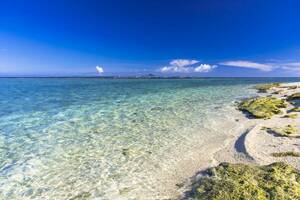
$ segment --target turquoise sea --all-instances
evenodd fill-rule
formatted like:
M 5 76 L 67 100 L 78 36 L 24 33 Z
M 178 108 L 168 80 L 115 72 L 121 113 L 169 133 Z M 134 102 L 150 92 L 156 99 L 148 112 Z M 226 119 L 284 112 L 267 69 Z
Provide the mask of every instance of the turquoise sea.
M 87 78 L 0 78 L 0 199 L 41 199 L 45 200 L 84 199 L 162 199 L 161 193 L 170 181 L 170 177 L 180 176 L 182 163 L 194 163 L 209 156 L 210 149 L 215 147 L 211 143 L 220 144 L 227 138 L 229 130 L 240 125 L 235 120 L 234 101 L 257 93 L 250 87 L 254 84 L 265 82 L 285 82 L 300 81 L 298 78 L 225 78 L 173 79 L 109 79 Z

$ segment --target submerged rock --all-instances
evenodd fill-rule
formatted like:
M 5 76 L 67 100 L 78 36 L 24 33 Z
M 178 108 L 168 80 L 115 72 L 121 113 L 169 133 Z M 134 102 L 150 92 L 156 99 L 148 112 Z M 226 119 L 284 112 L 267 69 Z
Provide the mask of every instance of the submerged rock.
M 296 135 L 298 131 L 296 127 L 292 125 L 288 125 L 284 127 L 281 127 L 267 128 L 267 131 L 275 134 L 279 136 L 286 137 L 292 137 Z
M 139 155 L 148 155 L 148 156 L 152 154 L 152 152 L 147 150 L 143 150 L 135 148 L 123 148 L 121 153 L 122 153 L 123 156 L 129 157 Z
M 236 164 L 222 163 L 218 166 L 209 170 L 208 172 L 209 176 L 201 179 L 196 187 L 195 195 L 194 199 L 203 200 L 250 200 L 291 199 L 300 199 L 300 172 L 290 165 L 280 162 L 264 166 L 257 166 L 242 164 Z
M 73 197 L 69 200 L 83 200 L 87 199 L 92 195 L 88 192 L 82 192 L 80 193 L 74 197 Z
M 133 189 L 129 187 L 126 187 L 121 189 L 120 188 L 119 193 L 120 195 L 124 195 L 128 193 Z
M 137 152 L 133 149 L 127 148 L 123 148 L 122 151 L 122 155 L 125 156 L 130 156 L 136 153 Z
M 154 111 L 162 111 L 165 110 L 161 107 L 153 107 L 149 110 Z
M 280 83 L 271 83 L 269 84 L 260 84 L 255 86 L 254 88 L 258 90 L 258 91 L 262 93 L 266 93 L 269 89 L 276 87 L 279 87 L 280 85 Z
M 240 110 L 249 112 L 251 115 L 257 118 L 263 118 L 268 119 L 272 117 L 272 116 L 276 114 L 280 114 L 283 112 L 279 109 L 281 108 L 285 108 L 287 105 L 285 101 L 284 100 L 273 97 L 255 97 L 257 98 L 253 98 L 247 99 L 241 102 L 238 106 Z

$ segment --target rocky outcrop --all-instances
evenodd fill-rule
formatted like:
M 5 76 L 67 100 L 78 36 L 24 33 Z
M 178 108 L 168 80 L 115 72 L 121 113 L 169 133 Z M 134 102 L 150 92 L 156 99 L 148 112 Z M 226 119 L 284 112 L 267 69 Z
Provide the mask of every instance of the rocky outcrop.
M 271 83 L 269 84 L 260 84 L 255 86 L 254 88 L 258 90 L 258 92 L 264 93 L 269 92 L 267 91 L 275 87 L 279 87 L 280 85 L 280 83 Z
M 281 108 L 283 108 L 287 107 L 285 100 L 276 98 L 274 97 L 258 97 L 254 98 L 250 98 L 243 101 L 238 105 L 238 108 L 243 111 L 246 111 L 256 118 L 261 118 L 268 119 L 272 117 L 273 115 L 280 114 L 282 113 Z
M 207 176 L 203 177 L 195 188 L 195 199 L 204 200 L 223 200 L 246 199 L 257 199 L 261 200 L 278 199 L 300 199 L 300 172 L 288 164 L 278 162 L 269 165 L 263 166 L 240 164 L 236 164 L 222 163 L 218 166 L 210 169 L 206 172 Z

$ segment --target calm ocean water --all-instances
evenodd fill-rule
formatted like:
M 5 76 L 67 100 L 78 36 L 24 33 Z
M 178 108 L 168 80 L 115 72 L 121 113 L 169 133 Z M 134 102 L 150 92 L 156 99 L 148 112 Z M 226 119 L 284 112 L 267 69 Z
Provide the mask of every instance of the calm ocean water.
M 234 101 L 247 96 L 255 95 L 255 90 L 249 89 L 252 84 L 263 82 L 300 81 L 295 78 L 271 78 L 267 79 L 253 78 L 236 79 L 232 78 L 186 79 L 114 79 L 70 78 L 0 78 L 0 199 L 151 199 L 157 188 L 163 187 L 158 180 L 163 178 L 163 172 L 172 170 L 178 161 L 196 149 L 203 150 L 209 147 L 209 141 L 226 138 L 226 131 L 223 127 L 233 127 L 236 123 L 234 117 Z

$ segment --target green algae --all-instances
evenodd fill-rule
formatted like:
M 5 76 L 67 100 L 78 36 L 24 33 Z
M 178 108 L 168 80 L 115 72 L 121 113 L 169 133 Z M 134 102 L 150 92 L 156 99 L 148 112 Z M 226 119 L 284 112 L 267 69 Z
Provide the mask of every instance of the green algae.
M 286 151 L 288 152 L 280 152 L 272 153 L 271 155 L 275 157 L 288 157 L 286 156 L 291 157 L 300 157 L 300 152 Z
M 201 179 L 196 187 L 196 190 L 194 199 L 203 200 L 275 200 L 284 199 L 289 200 L 300 199 L 300 172 L 290 165 L 281 162 L 277 162 L 266 166 L 257 166 L 242 164 L 236 164 L 222 163 L 218 166 L 209 170 L 208 172 L 209 176 Z
M 284 118 L 288 118 L 295 119 L 298 117 L 298 114 L 294 113 L 292 114 L 288 114 L 283 116 Z
M 300 107 L 299 106 L 294 108 L 290 111 L 300 112 Z
M 260 84 L 255 86 L 254 88 L 258 90 L 258 92 L 265 93 L 270 89 L 275 87 L 279 87 L 280 85 L 280 83 L 272 83 L 268 84 Z
M 288 125 L 284 127 L 277 127 L 271 128 L 267 128 L 267 131 L 275 134 L 279 136 L 286 137 L 292 137 L 296 135 L 298 131 L 298 130 L 295 126 L 291 125 Z
M 272 116 L 276 114 L 280 114 L 283 112 L 279 109 L 281 108 L 285 108 L 287 105 L 285 101 L 284 100 L 273 97 L 258 97 L 254 98 L 250 98 L 243 101 L 237 106 L 240 110 L 249 112 L 253 117 L 260 118 L 268 119 L 272 117 Z
M 296 92 L 298 93 L 295 93 L 287 97 L 288 100 L 300 100 L 300 92 Z

